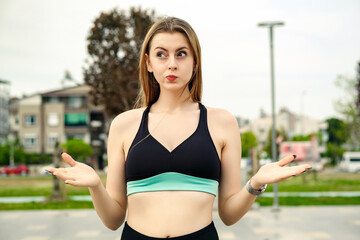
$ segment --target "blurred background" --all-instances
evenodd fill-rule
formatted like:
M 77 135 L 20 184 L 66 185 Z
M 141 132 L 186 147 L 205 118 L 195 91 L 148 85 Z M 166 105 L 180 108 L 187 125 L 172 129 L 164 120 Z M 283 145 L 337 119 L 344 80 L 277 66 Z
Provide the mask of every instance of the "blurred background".
M 88 1 L 1 0 L 0 5 L 0 210 L 65 209 L 93 208 L 87 190 L 66 186 L 44 172 L 48 166 L 66 166 L 59 157 L 59 151 L 67 151 L 77 160 L 89 164 L 98 171 L 105 184 L 107 168 L 106 144 L 109 125 L 116 115 L 133 107 L 138 87 L 137 65 L 141 42 L 151 24 L 158 19 L 167 16 L 179 17 L 190 23 L 198 35 L 202 47 L 203 99 L 205 105 L 227 109 L 236 116 L 241 134 L 243 183 L 263 165 L 272 161 L 272 145 L 274 141 L 277 157 L 297 154 L 295 164 L 307 162 L 313 165 L 313 171 L 279 184 L 279 190 L 270 185 L 264 197 L 258 199 L 255 206 L 273 206 L 276 192 L 280 206 L 360 205 L 360 32 L 358 28 L 360 21 L 360 2 L 356 0 L 285 1 L 281 0 L 239 1 L 170 1 L 118 0 Z M 264 21 L 279 21 L 284 24 L 273 29 L 273 65 L 272 69 L 268 29 L 257 26 Z M 275 136 L 272 135 L 273 113 L 276 119 Z M 356 219 L 354 226 L 360 226 L 360 219 Z M 270 71 L 274 70 L 274 82 L 270 76 Z M 275 110 L 270 104 L 275 99 Z M 275 90 L 274 96 L 271 91 L 273 83 Z

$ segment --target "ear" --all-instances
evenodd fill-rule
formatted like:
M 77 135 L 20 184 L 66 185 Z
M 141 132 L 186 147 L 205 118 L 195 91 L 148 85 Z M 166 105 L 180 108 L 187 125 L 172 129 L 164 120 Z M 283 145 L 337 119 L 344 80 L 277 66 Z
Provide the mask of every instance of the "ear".
M 148 54 L 145 54 L 145 59 L 148 72 L 153 72 L 153 69 L 152 69 Z

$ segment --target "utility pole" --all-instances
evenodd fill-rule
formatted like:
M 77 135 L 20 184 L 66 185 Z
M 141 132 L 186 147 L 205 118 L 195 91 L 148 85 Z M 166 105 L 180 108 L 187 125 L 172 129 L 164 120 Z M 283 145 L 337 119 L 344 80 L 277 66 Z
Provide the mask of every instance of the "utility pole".
M 266 27 L 269 29 L 270 43 L 270 55 L 271 77 L 271 92 L 272 114 L 272 161 L 275 162 L 277 161 L 276 137 L 276 121 L 275 96 L 274 75 L 274 63 L 273 42 L 273 28 L 276 26 L 283 26 L 285 22 L 260 22 L 262 23 L 258 23 L 258 27 Z M 279 211 L 278 192 L 278 185 L 276 182 L 274 185 L 273 183 L 274 194 L 273 211 Z

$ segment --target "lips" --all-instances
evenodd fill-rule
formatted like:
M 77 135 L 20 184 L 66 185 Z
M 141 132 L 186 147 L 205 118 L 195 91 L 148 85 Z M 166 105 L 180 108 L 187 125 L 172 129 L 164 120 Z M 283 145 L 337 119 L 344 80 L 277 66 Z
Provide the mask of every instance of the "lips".
M 167 78 L 166 79 L 170 81 L 175 81 L 177 78 L 177 76 L 173 75 L 169 75 L 165 77 Z

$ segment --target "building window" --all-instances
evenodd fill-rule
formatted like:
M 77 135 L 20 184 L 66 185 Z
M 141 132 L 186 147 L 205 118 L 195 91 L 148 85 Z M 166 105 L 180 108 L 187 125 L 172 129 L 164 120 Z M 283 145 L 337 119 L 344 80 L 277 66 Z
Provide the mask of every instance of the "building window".
M 56 142 L 60 141 L 58 139 L 58 134 L 56 133 L 50 133 L 48 139 L 48 146 L 50 147 L 54 147 Z
M 83 126 L 87 126 L 88 120 L 88 114 L 86 113 L 66 113 L 65 116 L 65 126 L 68 127 L 74 127 Z
M 69 98 L 68 107 L 71 108 L 81 108 L 82 106 L 82 98 L 80 97 L 71 97 Z
M 54 97 L 50 97 L 49 100 L 50 103 L 59 103 L 60 102 L 59 97 L 58 97 L 52 96 Z
M 37 137 L 34 135 L 26 135 L 25 134 L 23 143 L 25 148 L 29 148 L 36 147 L 37 143 Z
M 48 126 L 58 126 L 59 124 L 59 114 L 57 113 L 49 113 L 48 116 Z
M 36 116 L 34 115 L 25 115 L 24 118 L 24 125 L 27 126 L 35 126 L 36 124 Z
M 67 140 L 76 139 L 80 139 L 84 141 L 85 139 L 85 135 L 83 134 L 69 134 L 66 136 Z

